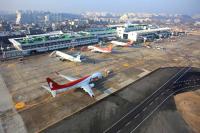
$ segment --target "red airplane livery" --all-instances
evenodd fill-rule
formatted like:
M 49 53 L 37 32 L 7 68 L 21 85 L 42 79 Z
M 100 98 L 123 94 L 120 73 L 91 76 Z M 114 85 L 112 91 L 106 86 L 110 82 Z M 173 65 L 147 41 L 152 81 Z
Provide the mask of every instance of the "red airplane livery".
M 88 50 L 89 49 L 93 52 L 107 53 L 111 53 L 112 51 L 112 45 L 107 46 L 109 47 L 102 47 L 92 46 L 88 46 Z
M 66 76 L 58 73 L 56 73 L 60 76 L 70 81 L 69 83 L 63 84 L 61 85 L 57 83 L 50 78 L 49 77 L 46 79 L 48 84 L 48 88 L 47 86 L 41 86 L 51 93 L 54 98 L 56 95 L 56 94 L 70 90 L 78 88 L 80 88 L 84 90 L 86 92 L 92 97 L 94 97 L 94 92 L 93 94 L 92 88 L 94 87 L 94 83 L 92 83 L 92 82 L 102 78 L 103 77 L 101 73 L 99 72 L 97 72 L 93 74 L 88 76 L 83 77 L 79 79 L 77 79 L 72 77 Z

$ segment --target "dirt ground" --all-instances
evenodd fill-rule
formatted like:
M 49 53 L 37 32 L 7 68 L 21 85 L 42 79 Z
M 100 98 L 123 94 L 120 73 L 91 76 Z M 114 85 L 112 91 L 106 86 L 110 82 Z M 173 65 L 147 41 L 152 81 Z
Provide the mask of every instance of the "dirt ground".
M 200 133 L 200 90 L 199 90 L 192 92 L 188 92 L 176 95 L 174 98 L 175 98 L 175 100 L 177 107 L 178 110 L 181 114 L 183 118 L 189 126 L 191 126 L 194 131 L 194 132 L 199 133 Z

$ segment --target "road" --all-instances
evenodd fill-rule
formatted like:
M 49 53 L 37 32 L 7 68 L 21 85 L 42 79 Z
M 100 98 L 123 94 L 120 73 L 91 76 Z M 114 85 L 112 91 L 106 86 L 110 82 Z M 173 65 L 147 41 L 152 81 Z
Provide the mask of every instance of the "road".
M 147 119 L 166 101 L 172 96 L 176 93 L 177 93 L 183 90 L 196 86 L 200 86 L 199 79 L 195 77 L 195 81 L 194 79 L 187 80 L 187 76 L 188 77 L 192 74 L 188 74 L 191 68 L 189 67 L 185 67 L 187 68 L 183 68 L 179 71 L 167 81 L 159 88 L 153 93 L 144 100 L 138 105 L 131 110 L 120 119 L 107 129 L 103 132 L 106 133 L 132 133 Z M 200 75 L 198 75 L 199 76 L 200 78 Z
M 4 81 L 1 75 L 0 73 L 0 76 L 0 108 L 0 133 L 12 132 L 19 133 L 25 133 L 27 132 L 23 121 L 21 117 L 13 107 L 13 105 L 12 98 Z M 16 114 L 9 117 L 5 117 L 6 115 L 9 116 L 9 113 L 14 114 Z M 17 128 L 14 128 L 15 127 Z

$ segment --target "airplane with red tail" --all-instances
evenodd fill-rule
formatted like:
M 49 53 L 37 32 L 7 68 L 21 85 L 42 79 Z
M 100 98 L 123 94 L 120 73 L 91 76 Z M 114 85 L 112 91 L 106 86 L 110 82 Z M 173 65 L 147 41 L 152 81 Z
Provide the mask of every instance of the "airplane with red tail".
M 111 41 L 111 43 L 115 46 L 127 47 L 131 47 L 133 45 L 133 41 L 128 41 L 127 43 L 123 42 L 115 41 Z
M 93 82 L 102 78 L 103 77 L 101 73 L 100 72 L 96 72 L 91 75 L 83 77 L 79 79 L 78 79 L 71 77 L 63 75 L 59 73 L 57 73 L 57 75 L 62 77 L 70 81 L 69 83 L 63 84 L 61 85 L 57 83 L 50 78 L 49 77 L 46 79 L 48 84 L 48 86 L 41 86 L 44 88 L 51 93 L 51 94 L 54 98 L 56 95 L 56 94 L 71 90 L 73 89 L 80 88 L 82 89 L 90 95 L 90 97 L 94 97 L 94 92 L 93 94 L 92 88 L 95 86 Z

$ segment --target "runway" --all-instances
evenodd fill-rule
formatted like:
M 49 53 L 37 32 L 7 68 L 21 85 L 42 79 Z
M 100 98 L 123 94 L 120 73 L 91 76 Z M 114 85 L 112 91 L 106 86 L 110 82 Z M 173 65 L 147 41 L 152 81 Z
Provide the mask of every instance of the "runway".
M 160 69 L 133 83 L 122 90 L 118 91 L 111 95 L 106 98 L 102 99 L 96 104 L 92 106 L 81 112 L 77 113 L 71 117 L 65 119 L 43 131 L 44 132 L 53 133 L 58 132 L 79 132 L 86 133 L 90 132 L 103 133 L 101 132 L 108 133 L 131 133 L 140 131 L 141 128 L 145 127 L 145 123 L 152 119 L 156 113 L 164 107 L 166 108 L 162 111 L 165 111 L 166 116 L 160 117 L 157 119 L 166 119 L 166 117 L 170 117 L 170 118 L 166 120 L 165 126 L 169 126 L 174 129 L 173 125 L 167 123 L 174 119 L 170 116 L 174 116 L 175 122 L 177 124 L 182 124 L 181 129 L 177 128 L 176 131 L 188 131 L 181 119 L 178 113 L 171 113 L 175 111 L 175 109 L 172 109 L 174 106 L 170 99 L 172 99 L 174 94 L 187 89 L 191 90 L 192 85 L 199 82 L 200 75 L 193 77 L 194 73 L 190 74 L 193 71 L 199 74 L 199 70 L 195 71 L 189 67 L 185 68 L 168 68 Z M 189 76 L 193 78 L 185 78 Z M 156 125 L 158 126 L 157 129 L 161 125 Z M 167 102 L 170 101 L 170 104 Z M 79 128 L 76 127 L 79 126 Z M 168 129 L 165 130 L 168 131 Z
M 198 81 L 198 79 L 196 80 L 186 80 L 186 82 L 181 82 L 186 79 L 185 78 L 184 75 L 186 75 L 188 71 L 189 72 L 191 68 L 190 67 L 184 68 L 183 68 L 179 71 L 172 77 L 167 81 L 159 88 L 153 93 L 139 104 L 131 110 L 120 119 L 111 126 L 104 131 L 104 133 L 132 133 L 147 119 L 167 100 L 176 93 L 183 90 L 197 86 L 200 86 L 200 83 L 196 81 Z

